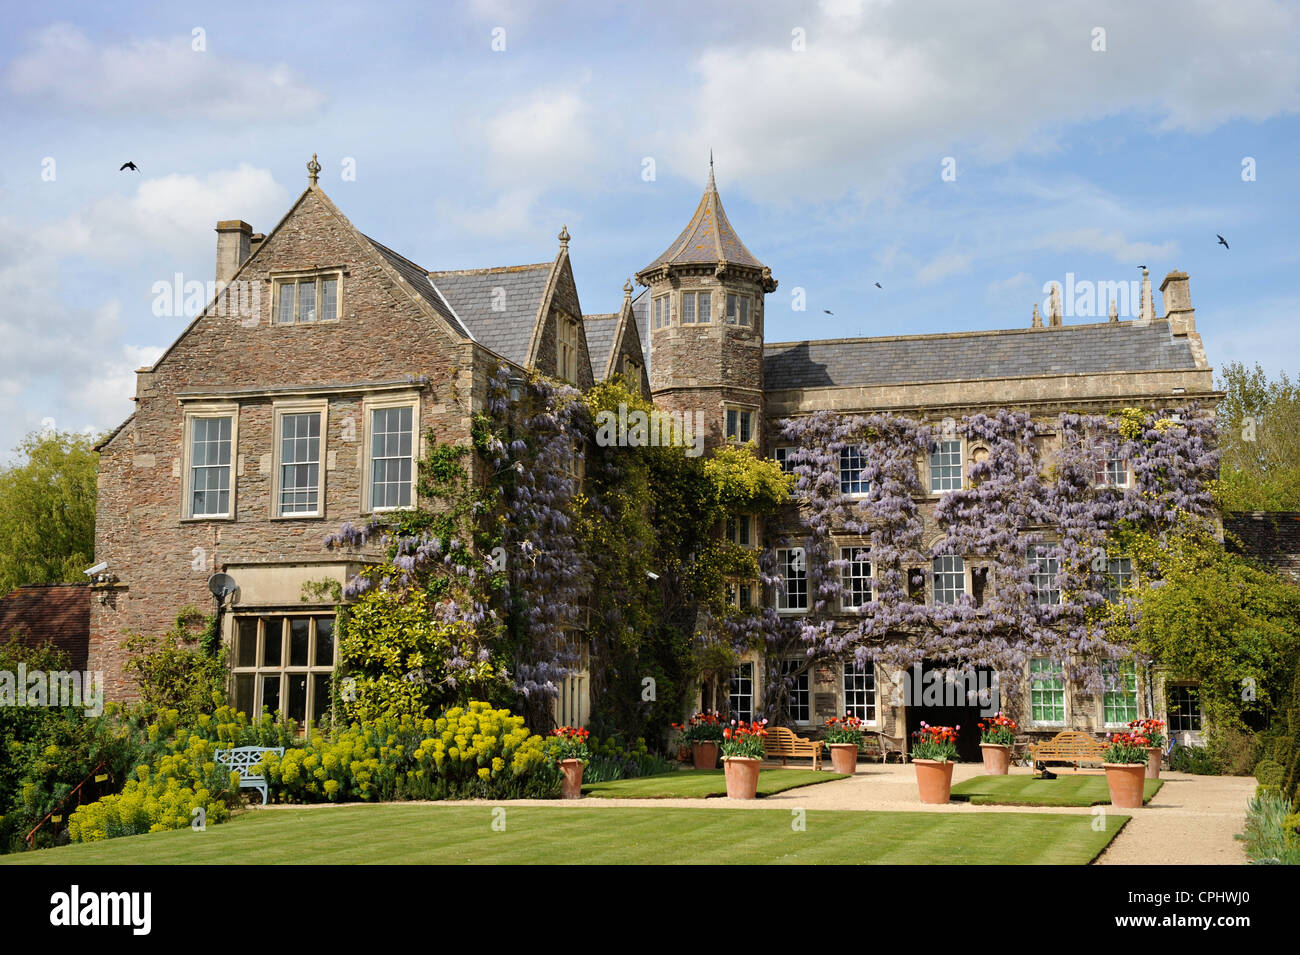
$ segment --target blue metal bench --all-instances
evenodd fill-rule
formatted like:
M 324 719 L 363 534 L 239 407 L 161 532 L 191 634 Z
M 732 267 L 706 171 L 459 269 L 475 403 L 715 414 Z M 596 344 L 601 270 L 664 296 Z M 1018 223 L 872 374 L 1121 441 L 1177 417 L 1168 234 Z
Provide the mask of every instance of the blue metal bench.
M 218 751 L 215 758 L 218 763 L 239 774 L 241 789 L 246 788 L 256 789 L 262 793 L 262 805 L 268 804 L 269 790 L 266 777 L 253 774 L 253 768 L 265 754 L 274 753 L 283 758 L 285 748 L 245 746 Z

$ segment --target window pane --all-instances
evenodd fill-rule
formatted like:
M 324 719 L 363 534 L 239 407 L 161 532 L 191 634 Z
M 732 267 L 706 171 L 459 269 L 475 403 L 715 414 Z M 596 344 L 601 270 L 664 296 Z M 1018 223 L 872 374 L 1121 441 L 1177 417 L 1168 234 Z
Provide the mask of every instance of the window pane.
M 229 505 L 232 417 L 196 417 L 191 420 L 190 516 L 228 516 Z
M 839 471 L 840 493 L 847 495 L 861 495 L 869 492 L 870 486 L 864 475 L 866 463 L 864 450 L 861 446 L 841 449 L 839 460 Z
M 235 658 L 237 667 L 252 667 L 256 665 L 256 657 L 258 626 L 258 618 L 238 618 L 236 639 L 237 643 Z
M 1059 567 L 1057 558 L 1044 547 L 1032 547 L 1028 553 L 1031 579 L 1035 589 L 1035 600 L 1040 605 L 1050 605 L 1059 604 L 1061 597 L 1057 578 Z
M 280 710 L 280 690 L 281 678 L 280 673 L 262 676 L 262 687 L 261 702 L 263 707 L 268 708 L 272 714 Z
M 841 571 L 842 597 L 842 610 L 856 610 L 870 603 L 872 599 L 871 565 L 868 559 L 869 553 L 865 547 L 846 547 L 841 549 L 841 560 L 847 562 Z
M 377 409 L 372 413 L 371 470 L 371 507 L 377 509 L 409 506 L 411 502 L 412 458 L 413 437 L 412 432 L 412 407 Z
M 255 677 L 253 673 L 236 675 L 234 684 L 235 688 L 235 696 L 234 705 L 237 712 L 242 712 L 251 717 L 256 718 L 254 693 L 255 687 Z
M 942 556 L 934 559 L 932 568 L 934 601 L 937 604 L 955 604 L 965 592 L 965 579 L 964 562 L 962 558 L 953 556 Z
M 845 663 L 843 674 L 845 713 L 872 724 L 876 723 L 876 703 L 874 663 L 859 664 L 852 660 Z
M 799 661 L 786 660 L 781 662 L 781 671 L 787 687 L 787 714 L 792 722 L 805 723 L 810 722 L 810 707 L 809 674 L 807 669 L 795 676 L 795 672 L 801 665 Z
M 688 292 L 682 294 L 682 315 L 681 320 L 683 324 L 695 322 L 695 306 L 696 300 L 694 294 Z
M 940 441 L 930 456 L 931 492 L 937 492 L 962 489 L 961 441 L 957 440 L 950 441 Z
M 295 617 L 289 619 L 289 666 L 296 667 L 304 667 L 309 665 L 310 617 Z
M 279 305 L 278 322 L 284 324 L 291 324 L 294 319 L 295 282 L 280 282 L 279 287 Z
M 287 715 L 300 724 L 304 722 L 306 717 L 306 707 L 307 687 L 309 675 L 305 673 L 290 673 L 287 677 L 289 690 Z
M 280 447 L 281 466 L 279 514 L 316 513 L 318 505 L 321 415 L 317 413 L 280 415 L 281 436 Z
M 737 312 L 738 308 L 737 301 L 737 295 L 728 293 L 726 297 L 726 324 L 737 324 Z
M 784 585 L 783 590 L 778 588 L 777 599 L 778 609 L 791 610 L 806 610 L 808 606 L 808 596 L 806 567 L 803 548 L 777 550 L 777 569 Z
M 1048 658 L 1033 658 L 1030 663 L 1031 679 L 1031 714 L 1033 721 L 1041 723 L 1065 723 L 1065 692 L 1060 667 Z
M 334 667 L 334 619 L 327 617 L 317 617 L 316 622 L 316 648 L 314 665 L 320 667 Z
M 739 325 L 746 326 L 750 325 L 749 308 L 749 298 L 745 296 L 739 297 Z
M 337 318 L 337 300 L 338 278 L 327 278 L 322 281 L 322 302 L 321 321 L 329 321 Z
M 298 281 L 296 320 L 300 322 L 314 322 L 316 318 L 317 301 L 316 294 L 316 283 L 314 279 Z
M 264 640 L 262 666 L 280 666 L 282 655 L 282 620 L 278 618 L 264 618 Z
M 324 721 L 330 710 L 330 685 L 331 675 L 318 673 L 312 675 L 312 690 L 311 721 L 313 726 L 320 726 Z
M 707 292 L 699 292 L 696 297 L 696 308 L 697 314 L 696 318 L 699 323 L 707 323 L 711 322 L 711 293 Z
M 730 700 L 732 716 L 738 720 L 747 721 L 753 721 L 753 663 L 743 663 L 733 670 L 730 686 Z

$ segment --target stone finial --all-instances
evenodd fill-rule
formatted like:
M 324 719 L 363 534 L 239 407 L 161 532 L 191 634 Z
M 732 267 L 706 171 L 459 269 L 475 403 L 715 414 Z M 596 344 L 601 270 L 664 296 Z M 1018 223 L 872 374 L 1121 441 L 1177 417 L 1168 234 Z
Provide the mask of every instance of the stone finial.
M 313 153 L 311 160 L 306 164 L 309 175 L 309 184 L 314 185 L 318 184 L 318 176 L 322 169 L 321 165 L 317 159 L 317 154 Z
M 1144 325 L 1154 320 L 1154 309 L 1152 292 L 1148 268 L 1142 267 L 1142 279 L 1139 321 Z
M 570 235 L 567 230 L 567 225 L 562 225 L 562 228 L 557 237 L 559 240 L 562 248 L 567 248 L 570 239 Z
M 1110 301 L 1109 310 L 1109 322 L 1114 323 L 1118 323 L 1118 306 L 1117 301 L 1113 296 Z
M 1049 303 L 1049 325 L 1053 327 L 1058 327 L 1063 324 L 1062 317 L 1061 289 L 1059 283 L 1053 283 Z
M 1039 312 L 1037 301 L 1033 306 L 1033 310 L 1031 322 L 1031 328 L 1042 328 L 1043 326 L 1042 318 Z
M 625 299 L 630 299 L 634 288 L 631 278 L 628 278 L 625 282 L 623 289 L 625 295 Z

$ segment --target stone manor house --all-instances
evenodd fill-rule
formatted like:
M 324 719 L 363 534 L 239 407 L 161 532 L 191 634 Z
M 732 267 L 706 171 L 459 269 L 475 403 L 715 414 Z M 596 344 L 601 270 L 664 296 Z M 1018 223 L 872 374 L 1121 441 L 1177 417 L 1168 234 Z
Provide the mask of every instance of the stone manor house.
M 132 696 L 124 635 L 163 633 L 181 606 L 210 607 L 209 576 L 228 573 L 237 589 L 223 604 L 222 637 L 230 651 L 233 702 L 242 710 L 281 709 L 300 722 L 321 717 L 336 656 L 333 607 L 326 593 L 304 599 L 304 583 L 347 579 L 358 567 L 321 547 L 327 531 L 414 503 L 415 463 L 427 428 L 447 442 L 469 437 L 471 416 L 485 404 L 489 377 L 503 364 L 518 372 L 548 374 L 583 389 L 614 375 L 630 376 L 661 408 L 704 413 L 707 447 L 754 441 L 760 454 L 784 460 L 777 422 L 825 408 L 850 413 L 890 412 L 937 419 L 1006 407 L 1049 418 L 1065 410 L 1096 412 L 1197 400 L 1211 409 L 1218 396 L 1196 326 L 1185 272 L 1171 271 L 1160 284 L 1164 315 L 1156 315 L 1149 279 L 1144 272 L 1139 319 L 1064 324 L 1057 303 L 1023 327 L 994 331 L 765 343 L 765 306 L 778 281 L 736 235 L 712 178 L 683 232 L 627 284 L 618 313 L 584 316 L 572 273 L 567 229 L 548 262 L 455 271 L 431 271 L 359 231 L 321 190 L 314 156 L 307 187 L 279 223 L 265 235 L 239 220 L 217 222 L 216 280 L 223 290 L 151 367 L 138 370 L 135 412 L 100 444 L 96 559 L 108 565 L 93 581 L 89 668 L 104 671 L 109 699 Z M 885 674 L 849 663 L 809 667 L 751 656 L 731 676 L 730 705 L 742 717 L 759 711 L 766 667 L 795 667 L 787 721 L 813 731 L 829 716 L 852 712 L 883 732 L 902 736 L 928 714 L 891 703 Z M 1132 681 L 1126 691 L 1085 698 L 1047 674 L 1035 682 L 1019 721 L 1030 732 L 1072 727 L 1099 732 L 1142 715 L 1166 719 L 1180 736 L 1202 729 L 1195 688 Z M 941 442 L 929 461 L 919 460 L 929 514 L 944 490 L 961 486 L 966 466 L 980 450 L 957 440 Z M 960 558 L 948 558 L 927 583 L 929 600 L 950 600 L 976 583 Z M 806 612 L 808 596 L 790 553 L 782 553 L 786 593 L 736 598 L 778 600 L 781 613 Z M 569 679 L 555 709 L 558 723 L 582 723 L 589 710 L 584 673 Z M 725 528 L 736 542 L 758 546 L 768 530 L 740 515 Z M 851 563 L 845 592 L 861 596 L 870 579 L 869 562 Z M 851 465 L 840 474 L 841 490 L 851 493 Z M 1109 479 L 1129 480 L 1122 461 Z

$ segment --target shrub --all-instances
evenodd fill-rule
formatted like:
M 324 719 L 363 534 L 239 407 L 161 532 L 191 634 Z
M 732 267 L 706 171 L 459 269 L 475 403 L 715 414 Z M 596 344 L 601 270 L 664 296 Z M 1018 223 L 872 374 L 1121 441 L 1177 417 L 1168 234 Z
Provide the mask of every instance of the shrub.
M 1175 747 L 1170 757 L 1170 766 L 1172 770 L 1193 774 L 1204 775 L 1219 775 L 1219 767 L 1211 755 L 1204 747 L 1186 746 L 1180 745 Z
M 145 711 L 151 713 L 176 710 L 184 724 L 193 724 L 199 716 L 224 703 L 227 672 L 224 650 L 220 644 L 216 617 L 204 615 L 191 605 L 179 610 L 172 628 L 160 638 L 131 635 L 124 644 L 132 656 L 125 664 L 125 670 L 135 676 Z
M 1246 853 L 1253 864 L 1275 864 L 1300 865 L 1300 834 L 1296 831 L 1300 823 L 1300 814 L 1292 813 L 1289 801 L 1276 792 L 1263 792 L 1249 802 L 1245 832 L 1237 837 L 1246 843 Z
M 1263 786 L 1280 787 L 1285 775 L 1285 767 L 1275 761 L 1266 759 L 1257 764 L 1254 771 L 1254 775 L 1258 783 Z

